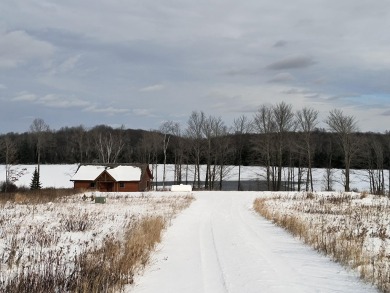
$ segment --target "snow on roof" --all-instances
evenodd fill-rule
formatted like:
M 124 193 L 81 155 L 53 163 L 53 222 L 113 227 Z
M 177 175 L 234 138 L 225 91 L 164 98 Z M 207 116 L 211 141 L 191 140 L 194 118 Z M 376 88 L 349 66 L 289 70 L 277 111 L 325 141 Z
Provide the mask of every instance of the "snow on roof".
M 108 169 L 107 172 L 117 181 L 139 181 L 141 178 L 141 168 L 132 166 L 118 166 L 111 169 Z
M 106 168 L 105 166 L 89 165 L 81 165 L 77 171 L 73 176 L 71 179 L 72 181 L 79 180 L 94 181 Z
M 90 165 L 83 165 L 79 167 L 76 173 L 71 179 L 73 181 L 94 181 L 105 169 L 117 182 L 128 181 L 139 181 L 141 178 L 141 172 L 142 174 L 141 168 L 132 166 L 118 166 L 110 168 L 106 166 Z

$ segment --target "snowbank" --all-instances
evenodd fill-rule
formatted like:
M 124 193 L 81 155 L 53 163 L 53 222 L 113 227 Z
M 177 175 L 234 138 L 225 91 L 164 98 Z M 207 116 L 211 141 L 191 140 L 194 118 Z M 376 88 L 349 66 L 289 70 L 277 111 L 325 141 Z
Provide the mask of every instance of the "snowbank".
M 185 185 L 181 184 L 179 185 L 172 185 L 171 190 L 173 192 L 191 192 L 192 190 L 192 186 L 190 185 Z

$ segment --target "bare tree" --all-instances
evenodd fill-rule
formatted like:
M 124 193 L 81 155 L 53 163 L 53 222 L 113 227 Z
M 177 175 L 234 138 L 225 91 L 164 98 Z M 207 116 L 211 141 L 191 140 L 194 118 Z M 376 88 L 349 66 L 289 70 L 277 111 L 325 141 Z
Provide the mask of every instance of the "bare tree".
M 328 140 L 324 140 L 322 146 L 325 151 L 324 152 L 326 156 L 325 172 L 323 175 L 324 185 L 324 189 L 327 191 L 333 191 L 334 176 L 334 172 L 332 164 L 333 164 L 333 154 L 334 152 L 333 141 L 332 137 L 329 137 Z
M 95 146 L 100 162 L 105 164 L 112 163 L 116 163 L 117 160 L 124 147 L 124 143 L 122 133 L 123 133 L 124 125 L 116 131 L 110 127 L 104 126 L 97 126 L 92 130 L 94 134 Z
M 371 142 L 372 144 L 372 148 L 375 165 L 375 170 L 372 177 L 373 187 L 373 191 L 377 194 L 381 194 L 382 196 L 385 192 L 385 188 L 384 167 L 384 152 L 382 144 L 376 139 L 375 139 Z
M 198 190 L 200 187 L 200 163 L 202 150 L 203 132 L 203 126 L 205 118 L 205 114 L 202 112 L 198 112 L 194 111 L 189 118 L 188 123 L 187 121 L 186 136 L 192 141 L 192 151 L 194 156 L 195 164 L 195 173 L 194 182 L 196 179 Z
M 212 186 L 215 190 L 214 183 L 216 180 L 216 172 L 220 173 L 219 174 L 219 185 L 217 189 L 222 190 L 223 185 L 223 181 L 226 176 L 228 176 L 232 169 L 233 168 L 226 165 L 226 164 L 230 157 L 233 151 L 231 138 L 229 136 L 229 132 L 227 127 L 222 123 L 215 123 L 215 144 L 214 148 L 215 156 L 214 161 L 215 159 L 214 165 L 218 165 L 217 169 L 214 167 Z
M 275 131 L 275 123 L 273 119 L 272 111 L 272 107 L 262 105 L 258 110 L 255 115 L 253 121 L 253 128 L 256 132 L 262 136 L 262 141 L 256 143 L 256 147 L 259 151 L 261 156 L 263 156 L 266 169 L 267 190 L 271 190 L 276 188 L 271 183 L 273 182 L 274 174 L 272 166 L 272 142 L 273 134 Z
M 312 171 L 313 151 L 314 153 L 313 147 L 313 143 L 311 137 L 311 135 L 318 123 L 318 111 L 311 108 L 306 107 L 301 110 L 297 111 L 296 116 L 297 123 L 298 129 L 302 132 L 304 145 L 304 151 L 306 152 L 307 160 L 308 167 L 306 177 L 307 175 L 306 182 L 306 191 L 309 191 L 309 186 L 311 191 L 313 191 L 313 180 Z
M 175 184 L 180 184 L 182 181 L 182 166 L 184 161 L 186 150 L 186 145 L 183 139 L 181 127 L 179 123 L 177 123 L 176 127 L 173 128 L 173 133 L 172 131 L 173 139 L 173 140 L 171 144 L 174 157 L 174 180 Z
M 74 128 L 73 136 L 73 140 L 75 143 L 77 149 L 78 155 L 78 160 L 81 164 L 84 160 L 84 155 L 86 148 L 86 131 L 84 126 L 83 125 L 77 126 L 79 127 Z
M 333 132 L 337 134 L 339 144 L 342 148 L 344 153 L 345 172 L 345 190 L 346 192 L 350 191 L 350 171 L 351 163 L 353 158 L 357 152 L 359 146 L 358 141 L 356 134 L 358 130 L 357 122 L 353 116 L 344 115 L 343 111 L 336 109 L 330 111 L 329 115 L 326 121 L 325 121 L 329 128 Z
M 170 121 L 165 121 L 160 127 L 160 131 L 163 136 L 163 152 L 164 156 L 163 171 L 163 191 L 165 187 L 166 175 L 166 169 L 167 155 L 167 151 L 171 137 L 172 136 L 179 133 L 180 131 L 180 125 L 178 122 Z
M 294 114 L 292 110 L 292 106 L 285 103 L 281 102 L 274 107 L 272 112 L 277 136 L 277 180 L 276 190 L 281 190 L 281 185 L 283 162 L 283 151 L 285 147 L 285 140 L 287 133 L 295 130 Z
M 249 120 L 246 115 L 242 115 L 236 119 L 234 119 L 233 124 L 233 131 L 237 140 L 236 147 L 236 151 L 238 159 L 238 181 L 237 190 L 240 191 L 241 189 L 241 174 L 242 156 L 243 148 L 244 144 L 243 137 L 250 132 L 251 128 L 251 124 Z
M 211 146 L 213 134 L 212 135 L 213 130 L 212 130 L 215 117 L 209 116 L 203 120 L 202 129 L 203 136 L 205 137 L 207 145 L 206 146 L 206 164 L 205 185 L 205 189 L 209 189 L 210 169 L 211 161 L 211 157 L 212 153 Z
M 143 134 L 139 147 L 140 151 L 141 162 L 152 165 L 151 171 L 154 176 L 153 181 L 157 183 L 158 179 L 158 155 L 161 145 L 161 135 L 155 131 L 148 131 Z M 157 184 L 156 188 L 157 189 Z
M 379 139 L 376 135 L 372 134 L 368 137 L 365 137 L 362 141 L 363 147 L 360 153 L 363 160 L 363 164 L 366 168 L 368 173 L 368 177 L 370 185 L 370 192 L 374 194 L 379 194 L 383 195 L 385 192 L 384 164 L 384 147 Z
M 303 174 L 302 161 L 303 156 L 302 151 L 298 146 L 296 133 L 287 133 L 284 137 L 284 154 L 286 157 L 287 161 L 284 161 L 284 166 L 288 165 L 287 166 L 287 179 L 284 184 L 284 190 L 289 191 L 294 191 L 296 187 L 296 178 L 298 179 L 297 186 L 298 191 L 302 190 L 300 189 Z M 296 172 L 296 167 L 298 168 L 298 172 Z
M 209 116 L 203 120 L 202 130 L 203 136 L 205 139 L 207 144 L 206 149 L 206 163 L 205 186 L 206 189 L 212 189 L 215 176 L 215 163 L 212 167 L 213 162 L 216 163 L 214 159 L 216 155 L 214 148 L 214 143 L 216 139 L 220 136 L 223 130 L 224 125 L 222 119 L 219 117 L 217 118 L 213 116 Z
M 37 162 L 37 171 L 40 176 L 40 167 L 41 157 L 42 151 L 45 146 L 45 144 L 47 141 L 48 134 L 50 130 L 49 125 L 45 123 L 43 119 L 39 118 L 35 118 L 30 126 L 30 131 L 35 139 L 36 148 Z
M 210 139 L 206 139 L 211 142 L 211 147 L 209 150 L 207 157 L 207 168 L 208 175 L 206 176 L 208 185 L 206 184 L 207 188 L 211 190 L 215 188 L 214 186 L 217 176 L 217 169 L 219 169 L 219 173 L 220 183 L 219 188 L 222 189 L 222 176 L 224 173 L 225 156 L 228 149 L 229 143 L 227 137 L 228 131 L 226 126 L 220 117 L 209 116 L 209 117 L 206 121 L 205 126 L 206 128 L 208 124 L 211 131 L 210 135 Z
M 5 187 L 4 191 L 7 192 L 8 190 L 9 185 L 12 181 L 11 174 L 12 176 L 12 169 L 11 171 L 12 166 L 15 162 L 17 153 L 16 145 L 9 135 L 5 135 L 0 142 L 0 152 L 2 153 L 5 160 Z

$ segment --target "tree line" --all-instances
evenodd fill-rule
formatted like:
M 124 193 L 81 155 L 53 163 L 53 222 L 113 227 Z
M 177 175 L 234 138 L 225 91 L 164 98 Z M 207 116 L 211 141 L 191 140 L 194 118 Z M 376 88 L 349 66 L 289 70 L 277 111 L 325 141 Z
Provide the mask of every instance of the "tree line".
M 195 188 L 220 189 L 231 165 L 239 166 L 237 189 L 241 191 L 241 166 L 248 165 L 260 166 L 266 170 L 264 179 L 267 190 L 313 190 L 312 168 L 325 168 L 325 189 L 332 190 L 333 170 L 337 168 L 343 168 L 343 182 L 346 191 L 350 191 L 350 169 L 366 169 L 372 193 L 385 193 L 385 171 L 390 169 L 390 132 L 380 133 L 359 133 L 358 122 L 353 116 L 345 115 L 341 110 L 335 109 L 330 111 L 325 121 L 326 129 L 319 129 L 318 111 L 307 107 L 294 112 L 291 105 L 283 102 L 274 105 L 261 105 L 253 116 L 238 116 L 229 127 L 219 116 L 207 115 L 201 111 L 193 111 L 184 126 L 172 120 L 163 122 L 159 129 L 147 131 L 112 127 L 104 125 L 99 125 L 88 129 L 82 125 L 75 127 L 64 127 L 58 130 L 53 130 L 40 118 L 35 119 L 25 133 L 9 133 L 0 135 L 0 162 L 6 166 L 6 186 L 18 176 L 12 168 L 15 164 L 37 164 L 37 171 L 39 175 L 40 164 L 89 163 L 143 163 L 152 165 L 154 173 L 158 163 L 163 165 L 163 178 L 157 178 L 165 185 L 166 164 L 174 164 L 174 183 L 192 183 Z M 193 172 L 189 175 L 186 167 L 190 165 L 194 166 Z M 281 175 L 287 171 L 287 180 Z M 206 166 L 204 171 L 202 165 Z

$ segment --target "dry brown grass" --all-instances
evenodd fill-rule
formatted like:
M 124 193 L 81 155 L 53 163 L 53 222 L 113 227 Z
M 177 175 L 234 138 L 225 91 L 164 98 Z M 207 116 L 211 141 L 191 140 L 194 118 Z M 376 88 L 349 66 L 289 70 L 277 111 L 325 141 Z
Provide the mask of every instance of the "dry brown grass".
M 172 218 L 179 212 L 190 205 L 194 198 L 190 196 L 166 197 L 152 197 L 144 194 L 140 196 L 116 197 L 109 198 L 107 205 L 98 205 L 82 201 L 80 196 L 53 203 L 37 204 L 32 204 L 22 196 L 18 197 L 18 201 L 9 202 L 1 207 L 4 213 L 0 214 L 0 224 L 8 229 L 0 230 L 0 236 L 4 239 L 7 249 L 0 253 L 0 292 L 18 293 L 23 292 L 35 293 L 42 292 L 115 292 L 122 291 L 126 285 L 133 283 L 135 274 L 141 271 L 149 261 L 151 252 L 155 249 L 156 244 L 160 242 L 163 231 L 169 224 Z M 109 204 L 116 206 L 121 205 L 137 206 L 136 210 L 146 215 L 142 217 L 124 209 L 119 216 L 117 210 L 107 211 Z M 117 231 L 108 232 L 105 236 L 99 234 L 101 221 L 117 223 Z M 70 243 L 64 242 L 64 235 L 75 235 L 75 233 L 91 233 L 92 238 L 85 240 L 70 239 Z M 56 217 L 56 223 L 38 223 L 43 214 Z M 104 240 L 96 242 L 99 237 Z M 79 253 L 74 252 L 79 249 Z
M 111 238 L 106 239 L 103 247 L 82 255 L 76 263 L 78 267 L 77 276 L 69 289 L 72 292 L 113 292 L 123 290 L 124 286 L 133 283 L 135 273 L 146 266 L 149 260 L 150 253 L 161 239 L 161 235 L 166 223 L 161 217 L 148 217 L 136 223 L 132 224 L 128 228 L 122 241 Z
M 14 202 L 18 204 L 38 204 L 57 201 L 60 199 L 74 195 L 78 193 L 78 191 L 71 189 L 57 189 L 47 188 L 49 189 L 34 190 L 18 191 L 14 193 L 0 193 L 0 205 L 9 202 Z
M 133 283 L 135 273 L 144 267 L 149 261 L 150 253 L 161 239 L 161 235 L 166 223 L 162 217 L 147 217 L 134 223 L 130 224 L 126 231 L 124 239 L 121 240 L 110 237 L 105 240 L 102 247 L 88 251 L 76 257 L 75 261 L 71 269 L 66 263 L 62 262 L 59 255 L 54 255 L 40 264 L 40 272 L 28 268 L 19 270 L 18 275 L 7 283 L 0 287 L 1 292 L 15 293 L 26 292 L 32 293 L 51 292 L 75 292 L 79 293 L 100 292 L 117 292 L 123 290 L 124 286 Z
M 387 229 L 389 223 L 386 216 L 389 215 L 390 210 L 388 205 L 381 203 L 369 205 L 358 204 L 350 194 L 341 194 L 328 197 L 306 196 L 287 198 L 259 198 L 254 201 L 254 209 L 262 216 L 287 230 L 291 233 L 319 251 L 330 256 L 336 261 L 359 272 L 362 279 L 376 285 L 383 292 L 390 292 L 390 255 L 386 245 L 390 238 Z M 375 241 L 381 241 L 382 245 L 379 251 L 369 251 Z M 368 197 L 364 194 L 363 198 Z

